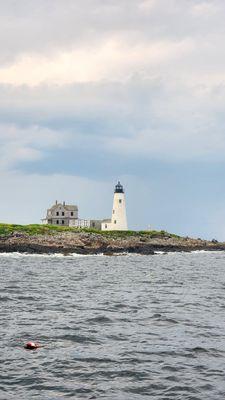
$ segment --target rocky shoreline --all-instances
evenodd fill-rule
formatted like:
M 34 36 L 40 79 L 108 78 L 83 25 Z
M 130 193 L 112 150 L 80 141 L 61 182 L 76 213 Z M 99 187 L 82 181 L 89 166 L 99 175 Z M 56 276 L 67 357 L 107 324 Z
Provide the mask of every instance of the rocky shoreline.
M 18 252 L 32 254 L 49 254 L 60 253 L 66 255 L 73 253 L 88 255 L 100 254 L 111 255 L 125 253 L 133 253 L 147 255 L 151 255 L 157 252 L 189 252 L 198 250 L 217 251 L 225 251 L 225 243 L 215 241 L 207 241 L 199 239 L 184 238 L 167 236 L 161 237 L 156 237 L 152 238 L 147 235 L 137 235 L 125 237 L 116 236 L 110 237 L 98 233 L 80 232 L 66 232 L 42 235 L 30 235 L 19 232 L 14 232 L 7 236 L 0 236 L 0 253 L 7 252 Z

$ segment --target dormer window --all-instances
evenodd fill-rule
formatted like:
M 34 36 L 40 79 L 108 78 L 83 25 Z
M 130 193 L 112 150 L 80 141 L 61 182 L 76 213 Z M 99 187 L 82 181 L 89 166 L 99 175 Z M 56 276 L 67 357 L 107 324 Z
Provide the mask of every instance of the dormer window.
M 66 213 L 62 212 L 62 216 L 66 215 L 64 214 Z
M 57 210 L 56 215 L 57 216 L 59 216 L 59 212 Z
M 75 213 L 71 212 L 71 216 L 75 215 L 73 214 Z

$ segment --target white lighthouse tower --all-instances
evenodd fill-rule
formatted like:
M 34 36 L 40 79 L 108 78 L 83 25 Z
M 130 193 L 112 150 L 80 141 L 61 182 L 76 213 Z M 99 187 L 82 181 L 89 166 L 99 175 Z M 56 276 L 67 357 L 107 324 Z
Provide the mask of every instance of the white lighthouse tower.
M 121 230 L 125 231 L 128 230 L 127 224 L 126 209 L 125 196 L 123 187 L 119 181 L 118 183 L 115 187 L 114 194 L 113 207 L 112 212 L 112 216 L 111 220 L 103 220 L 102 223 L 102 230 Z

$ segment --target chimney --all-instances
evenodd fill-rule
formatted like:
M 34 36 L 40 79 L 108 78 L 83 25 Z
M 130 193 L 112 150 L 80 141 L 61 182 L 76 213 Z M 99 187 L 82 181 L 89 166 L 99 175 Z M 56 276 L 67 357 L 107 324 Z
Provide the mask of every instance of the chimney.
M 57 199 L 55 203 L 57 206 L 58 202 Z

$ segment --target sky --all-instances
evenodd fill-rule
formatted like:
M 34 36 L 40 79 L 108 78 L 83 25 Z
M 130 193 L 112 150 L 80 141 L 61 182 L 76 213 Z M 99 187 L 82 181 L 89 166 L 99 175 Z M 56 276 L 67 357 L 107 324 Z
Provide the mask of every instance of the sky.
M 114 185 L 120 180 L 125 187 L 129 228 L 165 230 L 186 236 L 225 240 L 225 42 L 225 2 L 221 0 L 5 0 L 0 1 L 0 221 L 12 223 L 39 223 L 45 212 L 56 200 L 78 205 L 80 218 L 107 218 L 111 216 Z

